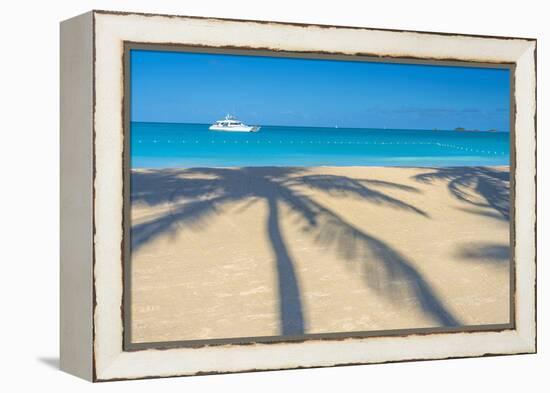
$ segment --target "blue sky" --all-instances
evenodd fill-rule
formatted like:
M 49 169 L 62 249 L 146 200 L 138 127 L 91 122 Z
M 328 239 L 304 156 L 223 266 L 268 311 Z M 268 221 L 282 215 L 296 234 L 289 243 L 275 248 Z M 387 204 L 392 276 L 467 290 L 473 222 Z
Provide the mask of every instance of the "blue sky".
M 452 129 L 459 127 L 471 129 L 509 131 L 510 97 L 509 70 L 500 69 L 394 64 L 345 61 L 295 59 L 276 57 L 247 56 L 159 51 L 131 50 L 131 121 L 211 123 L 231 112 L 247 124 L 343 127 L 420 129 Z

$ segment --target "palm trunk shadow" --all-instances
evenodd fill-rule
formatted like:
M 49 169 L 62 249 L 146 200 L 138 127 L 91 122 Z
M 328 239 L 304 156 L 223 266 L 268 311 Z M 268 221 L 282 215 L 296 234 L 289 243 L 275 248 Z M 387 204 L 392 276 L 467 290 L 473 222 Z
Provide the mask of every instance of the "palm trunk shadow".
M 305 331 L 305 326 L 302 308 L 302 303 L 296 275 L 292 260 L 286 246 L 281 234 L 278 206 L 278 201 L 274 198 L 268 198 L 269 211 L 268 222 L 268 232 L 271 244 L 276 261 L 276 268 L 278 276 L 279 304 L 280 312 L 281 334 L 285 336 L 303 335 Z

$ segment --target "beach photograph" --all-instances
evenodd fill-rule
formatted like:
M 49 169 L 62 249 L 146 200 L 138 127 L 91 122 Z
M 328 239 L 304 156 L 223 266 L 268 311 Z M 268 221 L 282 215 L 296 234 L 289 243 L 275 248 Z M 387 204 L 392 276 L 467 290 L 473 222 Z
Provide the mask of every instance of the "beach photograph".
M 157 346 L 188 343 L 281 341 L 314 337 L 340 337 L 509 328 L 513 319 L 510 205 L 513 183 L 511 176 L 511 69 L 505 66 L 481 64 L 423 64 L 356 57 L 342 58 L 281 54 L 204 52 L 156 48 L 133 48 L 128 51 L 128 122 L 126 129 L 129 186 L 126 227 L 130 248 L 125 265 L 125 331 L 131 345 Z

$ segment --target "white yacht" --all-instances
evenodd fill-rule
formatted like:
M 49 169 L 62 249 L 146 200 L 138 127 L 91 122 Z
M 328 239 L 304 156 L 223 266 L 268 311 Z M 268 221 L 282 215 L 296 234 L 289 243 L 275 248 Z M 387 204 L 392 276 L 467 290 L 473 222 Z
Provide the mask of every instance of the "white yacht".
M 209 130 L 215 131 L 236 132 L 254 132 L 259 131 L 260 127 L 258 126 L 249 126 L 245 124 L 231 115 L 227 115 L 224 120 L 217 121 L 209 127 Z

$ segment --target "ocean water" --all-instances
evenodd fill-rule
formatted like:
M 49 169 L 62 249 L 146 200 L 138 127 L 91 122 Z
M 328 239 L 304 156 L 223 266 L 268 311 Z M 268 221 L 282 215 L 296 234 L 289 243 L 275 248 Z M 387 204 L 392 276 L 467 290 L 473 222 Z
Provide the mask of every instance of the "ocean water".
M 159 123 L 131 122 L 130 152 L 132 168 L 160 168 L 246 166 L 398 166 L 405 167 L 460 166 L 486 166 L 509 165 L 510 135 L 505 132 L 473 132 L 413 130 L 265 126 L 257 133 L 237 133 L 208 131 L 209 124 Z

